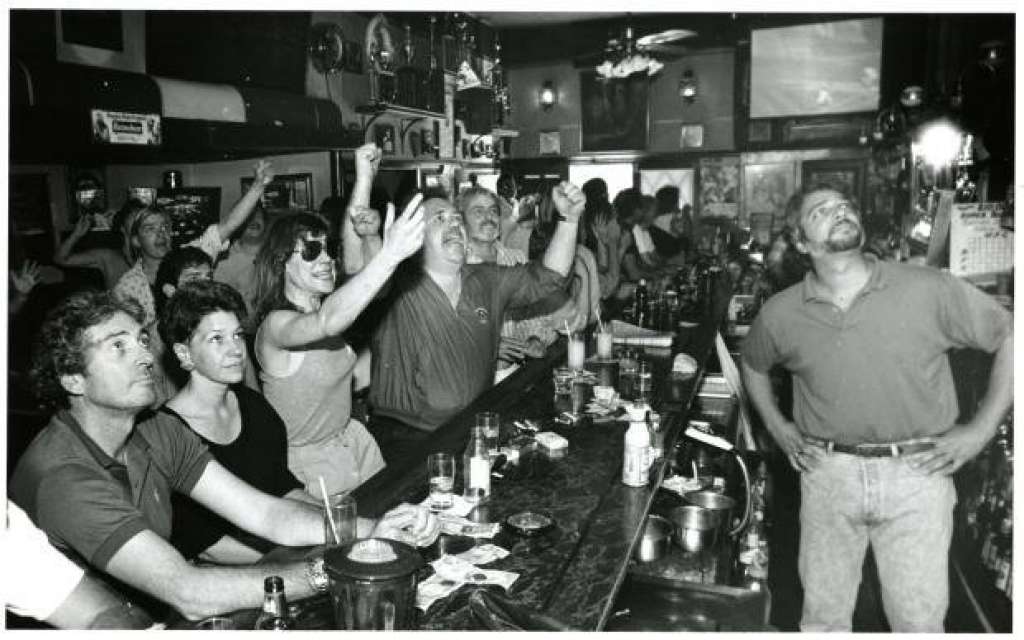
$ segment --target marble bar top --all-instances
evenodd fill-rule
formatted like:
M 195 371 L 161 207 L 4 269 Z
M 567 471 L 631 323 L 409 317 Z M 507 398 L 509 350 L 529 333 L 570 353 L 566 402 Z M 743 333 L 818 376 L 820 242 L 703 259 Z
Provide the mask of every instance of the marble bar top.
M 472 405 L 437 430 L 410 459 L 396 461 L 354 491 L 361 515 L 374 517 L 401 502 L 421 502 L 426 496 L 425 455 L 438 450 L 457 454 L 459 464 L 476 413 L 483 410 L 500 412 L 504 436 L 514 420 L 529 419 L 569 440 L 568 450 L 562 455 L 549 455 L 544 448 L 526 452 L 517 465 L 503 468 L 503 478 L 492 478 L 492 496 L 469 517 L 480 522 L 502 522 L 510 515 L 527 510 L 544 513 L 554 519 L 555 526 L 549 534 L 535 538 L 519 538 L 504 529 L 494 541 L 510 550 L 509 556 L 486 566 L 520 574 L 507 594 L 533 611 L 542 612 L 580 630 L 600 630 L 609 618 L 617 592 L 625 578 L 631 553 L 667 466 L 665 457 L 654 463 L 647 487 L 635 488 L 623 485 L 621 475 L 625 423 L 562 425 L 553 420 L 563 407 L 555 407 L 551 371 L 565 361 L 564 339 L 551 348 L 545 358 L 526 362 L 517 372 L 479 397 Z M 696 327 L 678 335 L 672 351 L 644 357 L 655 364 L 656 408 L 667 429 L 665 451 L 670 451 L 698 385 L 699 375 L 682 381 L 669 379 L 672 354 L 684 351 L 703 365 L 714 351 L 714 338 L 724 315 L 729 295 L 718 295 Z M 466 600 L 455 595 L 435 603 L 420 619 L 420 629 L 473 629 Z

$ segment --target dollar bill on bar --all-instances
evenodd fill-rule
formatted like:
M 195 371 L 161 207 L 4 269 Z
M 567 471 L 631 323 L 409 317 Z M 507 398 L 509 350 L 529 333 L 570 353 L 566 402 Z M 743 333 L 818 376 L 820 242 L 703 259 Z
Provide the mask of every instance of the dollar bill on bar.
M 459 535 L 478 538 L 493 538 L 500 530 L 500 523 L 477 523 L 464 518 L 450 515 L 445 513 L 442 513 L 437 515 L 441 525 L 442 532 L 449 535 Z
M 510 554 L 507 550 L 499 546 L 492 544 L 484 544 L 470 549 L 462 553 L 456 555 L 455 557 L 475 565 L 483 565 L 504 558 Z
M 416 606 L 423 611 L 426 612 L 433 603 L 439 599 L 446 597 L 452 593 L 465 583 L 448 579 L 438 574 L 434 574 L 429 578 L 419 583 L 417 587 Z
M 445 556 L 430 563 L 438 576 L 453 581 L 477 585 L 495 584 L 507 590 L 518 578 L 518 573 L 496 570 L 482 569 L 460 558 L 453 556 Z

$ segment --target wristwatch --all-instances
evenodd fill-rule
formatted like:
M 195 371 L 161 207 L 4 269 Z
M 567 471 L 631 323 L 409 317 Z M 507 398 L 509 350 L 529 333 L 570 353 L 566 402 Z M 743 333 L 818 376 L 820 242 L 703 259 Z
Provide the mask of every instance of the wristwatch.
M 324 557 L 321 555 L 306 558 L 306 577 L 312 589 L 316 592 L 323 593 L 328 590 L 329 582 L 328 576 L 324 567 Z

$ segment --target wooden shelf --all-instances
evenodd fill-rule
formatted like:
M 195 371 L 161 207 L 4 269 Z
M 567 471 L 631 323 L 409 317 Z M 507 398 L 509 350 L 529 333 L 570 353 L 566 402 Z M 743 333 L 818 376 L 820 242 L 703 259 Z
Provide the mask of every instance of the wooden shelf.
M 367 115 L 378 116 L 385 113 L 393 114 L 402 116 L 423 117 L 428 117 L 444 119 L 446 114 L 440 112 L 436 112 L 402 105 L 386 103 L 381 103 L 377 104 L 361 105 L 356 107 L 355 111 L 362 115 Z

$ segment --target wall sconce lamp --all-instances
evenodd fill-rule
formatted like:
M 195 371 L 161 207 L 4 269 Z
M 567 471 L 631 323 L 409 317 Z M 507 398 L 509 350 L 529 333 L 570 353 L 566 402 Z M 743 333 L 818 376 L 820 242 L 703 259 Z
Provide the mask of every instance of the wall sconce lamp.
M 693 103 L 698 94 L 698 85 L 696 77 L 691 69 L 686 69 L 681 76 L 679 83 L 679 95 L 688 105 Z
M 539 103 L 544 111 L 549 111 L 557 102 L 558 97 L 557 92 L 552 81 L 547 79 L 543 84 L 538 94 Z

